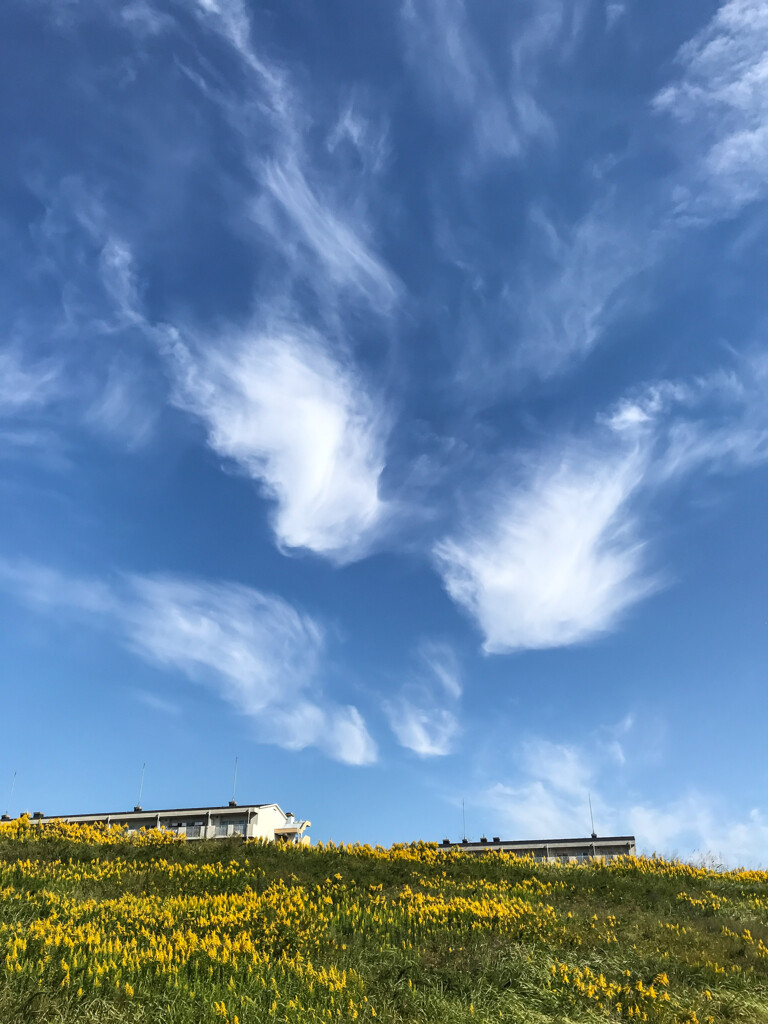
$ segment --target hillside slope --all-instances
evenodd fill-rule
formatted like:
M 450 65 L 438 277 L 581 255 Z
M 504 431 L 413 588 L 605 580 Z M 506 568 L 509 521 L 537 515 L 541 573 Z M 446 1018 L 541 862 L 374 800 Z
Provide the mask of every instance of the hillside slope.
M 160 832 L 128 838 L 122 831 L 55 825 L 42 828 L 22 822 L 0 826 L 0 1021 L 7 1024 L 35 1021 L 68 1022 L 255 1024 L 262 1021 L 523 1022 L 634 1020 L 657 1022 L 768 1022 L 768 872 L 713 872 L 674 862 L 629 858 L 608 865 L 544 865 L 492 854 L 481 859 L 424 845 L 386 850 L 364 847 L 300 849 L 231 841 L 186 844 Z

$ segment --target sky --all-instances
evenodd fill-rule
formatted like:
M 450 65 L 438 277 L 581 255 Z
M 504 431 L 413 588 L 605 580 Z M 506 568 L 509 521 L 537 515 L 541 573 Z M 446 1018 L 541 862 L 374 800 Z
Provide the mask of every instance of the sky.
M 221 805 L 232 796 L 234 757 L 240 803 L 275 802 L 312 822 L 312 839 L 370 843 L 489 836 L 537 840 L 590 834 L 589 798 L 599 835 L 635 834 L 640 851 L 768 866 L 768 345 L 768 0 L 626 0 L 373 0 L 364 4 L 337 0 L 4 0 L 0 21 L 0 809 L 71 813 L 132 808 L 145 762 L 144 807 Z

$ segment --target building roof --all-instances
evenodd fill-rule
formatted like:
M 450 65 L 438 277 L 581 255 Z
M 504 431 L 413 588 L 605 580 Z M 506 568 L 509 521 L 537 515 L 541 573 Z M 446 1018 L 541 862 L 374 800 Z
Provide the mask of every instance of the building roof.
M 235 812 L 266 807 L 276 807 L 283 813 L 278 804 L 274 803 L 225 805 L 182 808 L 133 809 L 124 811 L 86 812 L 78 812 L 69 814 L 61 813 L 42 816 L 46 818 L 96 817 L 100 818 L 139 815 L 148 816 L 160 814 L 182 814 L 216 812 Z
M 480 840 L 465 840 L 468 845 L 510 845 L 523 846 L 562 845 L 578 843 L 583 844 L 614 842 L 634 843 L 636 838 L 632 835 L 627 836 L 591 837 L 584 837 L 561 839 L 545 839 L 532 841 L 528 840 L 503 840 L 495 837 L 491 840 L 485 838 L 484 842 Z M 464 840 L 451 841 L 449 845 L 465 845 Z

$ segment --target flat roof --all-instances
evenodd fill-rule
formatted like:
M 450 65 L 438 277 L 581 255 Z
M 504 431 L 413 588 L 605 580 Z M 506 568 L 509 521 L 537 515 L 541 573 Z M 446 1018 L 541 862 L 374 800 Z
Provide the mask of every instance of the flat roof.
M 264 803 L 260 804 L 246 804 L 233 806 L 227 805 L 184 808 L 168 808 L 132 810 L 126 811 L 92 812 L 80 812 L 69 814 L 61 813 L 57 814 L 43 815 L 43 818 L 106 817 L 117 817 L 137 815 L 149 816 L 160 814 L 183 814 L 219 811 L 235 812 L 265 807 L 280 807 L 275 803 Z
M 548 839 L 532 841 L 514 840 L 486 839 L 484 843 L 480 840 L 451 841 L 449 845 L 512 845 L 523 846 L 560 845 L 577 843 L 590 844 L 595 844 L 609 842 L 635 842 L 635 836 L 628 836 L 592 837 L 557 839 Z

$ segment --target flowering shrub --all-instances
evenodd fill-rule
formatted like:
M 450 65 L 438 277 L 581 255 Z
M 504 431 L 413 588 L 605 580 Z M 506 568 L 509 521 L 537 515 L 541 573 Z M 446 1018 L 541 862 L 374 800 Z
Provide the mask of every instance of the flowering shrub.
M 492 853 L 480 858 L 424 843 L 390 848 L 330 845 L 304 849 L 252 842 L 186 843 L 173 834 L 152 830 L 129 835 L 122 828 L 20 821 L 0 825 L 0 1021 L 159 1021 L 249 1024 L 266 1021 L 496 1021 L 631 1020 L 678 1024 L 715 1024 L 718 1020 L 768 1021 L 768 875 L 764 872 L 712 872 L 676 862 L 629 857 L 606 864 L 548 865 Z

